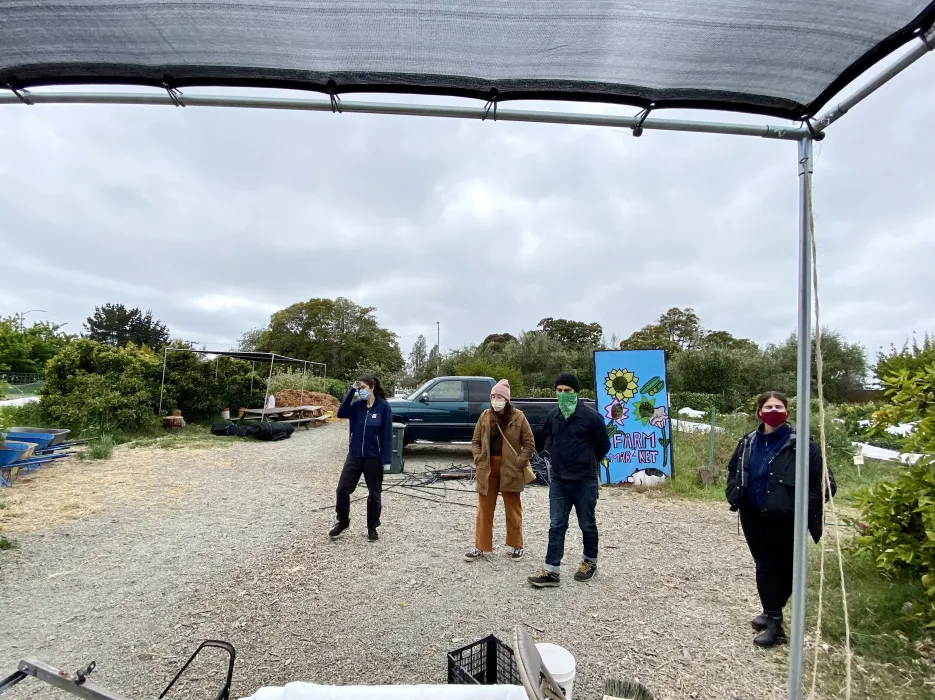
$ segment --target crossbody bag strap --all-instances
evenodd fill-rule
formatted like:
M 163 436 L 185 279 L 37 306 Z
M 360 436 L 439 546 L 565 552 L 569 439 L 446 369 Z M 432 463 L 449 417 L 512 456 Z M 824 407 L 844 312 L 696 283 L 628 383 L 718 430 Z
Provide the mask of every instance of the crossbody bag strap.
M 505 435 L 504 432 L 500 426 L 499 421 L 495 418 L 496 424 L 499 431 L 503 440 L 510 448 L 514 455 L 518 457 L 518 453 L 517 452 L 508 439 Z

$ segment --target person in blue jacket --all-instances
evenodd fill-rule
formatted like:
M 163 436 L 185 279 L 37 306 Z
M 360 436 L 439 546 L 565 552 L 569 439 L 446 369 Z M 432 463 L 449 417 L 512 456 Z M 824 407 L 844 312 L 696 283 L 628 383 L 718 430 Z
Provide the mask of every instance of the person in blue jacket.
M 391 407 L 386 400 L 386 394 L 378 378 L 374 376 L 359 377 L 352 385 L 337 412 L 337 418 L 350 420 L 349 451 L 338 483 L 336 495 L 336 522 L 329 534 L 334 541 L 350 527 L 350 498 L 363 475 L 368 490 L 367 507 L 368 540 L 374 542 L 379 539 L 378 531 L 382 508 L 382 489 L 384 468 L 391 464 L 393 431 Z

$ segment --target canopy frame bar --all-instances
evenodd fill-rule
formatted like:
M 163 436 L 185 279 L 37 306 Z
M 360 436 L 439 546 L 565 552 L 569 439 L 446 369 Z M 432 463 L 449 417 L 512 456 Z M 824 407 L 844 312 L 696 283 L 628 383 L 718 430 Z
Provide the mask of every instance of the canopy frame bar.
M 265 408 L 269 397 L 269 382 L 272 376 L 274 362 L 293 364 L 301 364 L 303 368 L 303 390 L 309 365 L 320 366 L 324 368 L 322 376 L 327 377 L 327 363 L 316 362 L 283 356 L 276 353 L 248 352 L 198 350 L 191 348 L 181 348 L 165 346 L 164 351 L 164 358 L 158 408 L 157 415 L 161 416 L 164 398 L 164 390 L 166 377 L 168 352 L 182 352 L 201 355 L 216 355 L 216 361 L 215 380 L 218 376 L 219 359 L 223 356 L 238 360 L 251 362 L 251 394 L 253 390 L 253 377 L 255 373 L 255 363 L 260 359 L 270 358 L 270 369 L 263 408 Z
M 935 26 L 926 33 L 918 32 L 919 41 L 913 49 L 904 55 L 850 96 L 840 102 L 834 107 L 815 117 L 814 127 L 817 132 L 822 132 L 833 123 L 842 117 L 856 105 L 872 94 L 911 65 L 931 51 L 935 50 Z
M 499 109 L 494 118 L 484 106 L 474 107 L 362 102 L 342 100 L 337 107 L 330 102 L 318 99 L 245 97 L 158 93 L 63 92 L 59 93 L 31 93 L 27 95 L 28 103 L 17 94 L 0 94 L 0 104 L 78 104 L 214 107 L 373 114 L 519 122 L 611 127 L 632 129 L 637 137 L 640 130 L 677 131 L 752 136 L 774 139 L 798 141 L 811 133 L 801 126 L 776 124 L 752 125 L 724 122 L 712 122 L 618 115 L 603 115 L 567 112 Z

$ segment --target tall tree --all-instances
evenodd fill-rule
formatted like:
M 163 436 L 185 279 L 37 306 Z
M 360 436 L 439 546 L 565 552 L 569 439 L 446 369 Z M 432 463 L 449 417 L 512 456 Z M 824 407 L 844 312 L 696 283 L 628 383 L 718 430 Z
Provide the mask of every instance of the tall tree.
M 845 400 L 848 393 L 862 388 L 867 378 L 868 368 L 866 356 L 863 347 L 856 343 L 848 343 L 841 333 L 836 331 L 822 328 L 822 344 L 824 395 L 829 402 L 838 403 Z M 767 346 L 766 357 L 781 376 L 795 376 L 797 364 L 797 336 L 793 332 L 783 343 Z M 813 336 L 812 343 L 812 356 L 811 381 L 813 394 L 817 392 L 816 342 Z
M 412 376 L 415 377 L 421 376 L 425 368 L 427 360 L 427 342 L 425 336 L 420 334 L 413 345 L 409 355 L 409 369 Z
M 482 352 L 497 353 L 502 352 L 504 347 L 509 343 L 513 343 L 517 342 L 516 337 L 508 333 L 498 333 L 488 335 L 482 342 L 479 348 Z
M 554 338 L 563 344 L 572 347 L 597 347 L 602 343 L 603 329 L 599 323 L 585 323 L 577 321 L 547 317 L 539 322 L 538 327 L 541 331 Z
M 731 350 L 746 350 L 758 349 L 757 344 L 751 340 L 746 338 L 737 338 L 727 331 L 720 330 L 710 332 L 704 335 L 700 346 L 707 348 L 719 348 Z
M 421 374 L 417 378 L 420 383 L 439 375 L 442 374 L 441 369 L 442 358 L 439 351 L 439 347 L 436 343 L 432 348 L 429 353 Z
M 704 337 L 704 333 L 697 315 L 691 308 L 682 309 L 676 308 L 671 308 L 661 315 L 654 324 L 649 324 L 622 341 L 619 346 L 622 349 L 665 349 L 670 356 L 680 351 L 699 347 Z
M 7 318 L 0 318 L 0 371 L 19 373 L 41 373 L 47 361 L 57 354 L 72 339 L 67 335 L 59 331 L 62 326 L 45 322 L 38 322 L 27 328 L 22 328 L 16 316 Z
M 152 316 L 152 312 L 148 309 L 144 314 L 139 308 L 127 309 L 123 304 L 107 304 L 96 308 L 93 316 L 89 317 L 84 325 L 87 337 L 98 342 L 121 347 L 131 342 L 139 346 L 147 346 L 153 349 L 159 349 L 169 341 L 169 332 L 166 326 Z
M 681 309 L 673 307 L 660 316 L 657 323 L 661 327 L 671 343 L 683 350 L 695 348 L 701 343 L 704 333 L 697 315 L 692 308 Z
M 635 332 L 619 343 L 620 349 L 633 350 L 664 349 L 669 356 L 681 350 L 676 344 L 672 342 L 663 328 L 658 324 L 650 324 Z
M 395 374 L 402 370 L 405 364 L 395 334 L 380 326 L 374 314 L 375 308 L 359 306 L 347 299 L 313 298 L 306 302 L 299 302 L 273 314 L 268 330 L 262 335 L 259 349 L 307 360 L 327 363 L 329 376 L 347 378 L 360 366 L 379 367 L 384 373 Z
M 264 343 L 265 334 L 269 331 L 265 328 L 253 328 L 243 333 L 239 339 L 237 349 L 246 352 L 252 352 L 259 351 L 259 349 Z

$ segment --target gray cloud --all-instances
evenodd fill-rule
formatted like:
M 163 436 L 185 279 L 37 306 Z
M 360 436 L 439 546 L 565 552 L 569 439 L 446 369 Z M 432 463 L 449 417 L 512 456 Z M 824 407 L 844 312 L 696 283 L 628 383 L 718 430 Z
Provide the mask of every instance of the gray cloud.
M 626 130 L 352 115 L 163 108 L 10 106 L 0 109 L 0 123 L 7 145 L 0 163 L 4 286 L 0 298 L 3 313 L 39 307 L 76 329 L 98 304 L 111 301 L 151 308 L 177 335 L 213 346 L 228 347 L 246 329 L 265 323 L 271 310 L 314 296 L 342 296 L 377 307 L 381 322 L 400 334 L 405 349 L 420 331 L 432 340 L 438 319 L 445 348 L 479 341 L 488 333 L 533 328 L 544 315 L 600 322 L 608 333 L 628 335 L 671 306 L 694 306 L 705 324 L 764 342 L 781 340 L 795 327 L 797 206 L 795 145 L 750 138 L 651 132 L 636 140 Z M 935 142 L 929 130 L 935 114 L 935 60 L 923 60 L 837 123 L 817 149 L 815 200 L 824 321 L 870 350 L 935 327 Z

